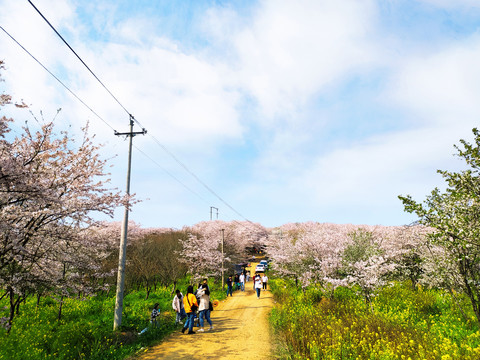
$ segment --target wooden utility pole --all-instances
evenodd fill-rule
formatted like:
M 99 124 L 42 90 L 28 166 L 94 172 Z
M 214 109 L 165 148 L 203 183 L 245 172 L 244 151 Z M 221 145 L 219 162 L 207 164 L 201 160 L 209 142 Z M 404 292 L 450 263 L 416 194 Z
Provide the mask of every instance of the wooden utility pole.
M 123 307 L 124 287 L 125 277 L 126 250 L 127 246 L 128 222 L 129 202 L 125 206 L 124 218 L 122 223 L 119 256 L 116 297 L 113 329 L 116 330 L 121 326 Z M 124 133 L 119 133 L 114 130 L 114 134 L 118 136 L 129 136 L 129 146 L 128 161 L 127 176 L 126 193 L 128 197 L 130 194 L 131 160 L 132 160 L 132 141 L 134 136 L 140 134 L 145 135 L 147 131 L 143 128 L 141 132 L 133 132 L 134 120 L 132 115 L 130 115 L 130 132 Z
M 221 229 L 222 233 L 222 241 L 221 245 L 222 261 L 221 273 L 222 281 L 222 290 L 224 290 L 224 283 L 225 285 L 224 278 L 224 233 L 225 229 Z

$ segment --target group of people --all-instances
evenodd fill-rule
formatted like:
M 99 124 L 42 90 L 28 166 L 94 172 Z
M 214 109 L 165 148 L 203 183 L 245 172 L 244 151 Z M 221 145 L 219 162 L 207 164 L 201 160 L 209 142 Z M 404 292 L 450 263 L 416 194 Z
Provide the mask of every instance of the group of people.
M 227 298 L 229 296 L 228 295 L 233 296 L 233 288 L 234 284 L 237 290 L 245 291 L 245 281 L 248 281 L 249 277 L 244 271 L 240 275 L 238 274 L 235 275 L 234 279 L 232 279 L 232 276 L 229 276 L 226 282 L 227 286 Z
M 193 330 L 195 318 L 198 316 L 199 326 L 198 332 L 204 332 L 204 322 L 207 321 L 210 326 L 206 331 L 213 330 L 213 324 L 210 317 L 210 313 L 213 309 L 210 299 L 210 290 L 207 283 L 207 279 L 203 279 L 203 283 L 200 284 L 195 292 L 192 285 L 188 286 L 186 295 L 184 296 L 177 288 L 176 293 L 171 305 L 176 312 L 176 324 L 183 324 L 182 321 L 186 316 L 187 319 L 182 329 L 182 334 L 188 329 L 187 334 L 195 334 Z
M 195 334 L 193 330 L 195 318 L 198 317 L 198 332 L 202 332 L 206 331 L 213 330 L 213 324 L 209 315 L 213 309 L 210 299 L 210 291 L 206 277 L 199 285 L 195 293 L 192 285 L 188 286 L 186 295 L 185 296 L 177 289 L 174 297 L 172 301 L 172 306 L 176 313 L 176 317 L 175 324 L 179 324 L 183 325 L 183 320 L 187 318 L 181 330 L 183 334 L 188 329 L 187 334 Z M 249 282 L 250 272 L 245 271 L 240 274 L 235 275 L 234 280 L 230 275 L 227 280 L 227 295 L 232 296 L 234 284 L 237 290 L 245 291 L 245 282 Z M 260 275 L 260 273 L 256 273 L 254 279 L 254 287 L 258 300 L 260 297 L 261 290 L 267 290 L 267 286 L 268 278 L 266 274 Z M 152 311 L 150 321 L 152 325 L 156 326 L 158 316 L 160 315 L 159 304 L 156 303 Z M 207 330 L 204 329 L 205 319 L 210 326 Z M 140 334 L 148 329 L 144 329 Z
M 233 296 L 233 289 L 234 283 L 237 290 L 245 291 L 245 279 L 248 283 L 249 279 L 249 273 L 242 272 L 239 276 L 238 273 L 233 280 L 231 275 L 227 280 L 227 296 Z M 267 290 L 267 286 L 268 278 L 266 274 L 260 275 L 260 273 L 256 273 L 254 279 L 254 284 L 253 286 L 257 294 L 257 298 L 260 298 L 260 290 Z

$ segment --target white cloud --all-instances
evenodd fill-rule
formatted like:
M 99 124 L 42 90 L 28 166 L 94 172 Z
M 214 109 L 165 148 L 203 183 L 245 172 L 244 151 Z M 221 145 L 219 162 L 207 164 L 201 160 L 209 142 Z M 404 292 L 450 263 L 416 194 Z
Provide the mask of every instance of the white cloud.
M 436 53 L 420 56 L 412 56 L 399 63 L 398 69 L 394 75 L 391 83 L 389 93 L 392 100 L 411 113 L 413 118 L 423 124 L 435 124 L 439 126 L 456 128 L 475 125 L 480 117 L 480 104 L 478 100 L 480 93 L 480 70 L 477 65 L 480 60 L 480 37 L 475 36 L 470 39 L 459 44 L 449 45 Z
M 167 144 L 173 144 L 180 140 L 190 143 L 207 143 L 214 139 L 239 138 L 243 130 L 238 121 L 238 95 L 225 80 L 226 68 L 194 54 L 183 54 L 174 43 L 162 36 L 150 35 L 147 39 L 145 35 L 154 33 L 145 18 L 126 21 L 104 30 L 115 35 L 115 42 L 106 43 L 86 38 L 88 32 L 75 16 L 75 9 L 69 1 L 59 1 L 55 6 L 58 12 L 45 11 L 45 15 L 59 30 L 64 24 L 71 33 L 70 44 L 87 64 L 117 98 L 150 132 Z M 128 116 L 47 26 L 37 13 L 24 4 L 8 2 L 1 8 L 5 9 L 2 24 L 11 29 L 16 38 L 103 118 L 115 128 L 125 127 L 128 123 Z M 44 109 L 48 104 L 76 110 L 67 112 L 70 117 L 83 121 L 87 118 L 93 119 L 91 128 L 100 133 L 105 132 L 105 127 L 93 115 L 74 99 L 70 98 L 63 88 L 14 44 L 10 43 L 4 55 L 8 68 L 8 85 L 9 91 L 37 107 Z M 38 2 L 38 8 L 42 11 L 53 8 L 46 2 Z M 111 25 L 111 19 L 106 15 L 101 19 Z M 19 26 L 18 19 L 27 17 L 29 19 Z M 2 37 L 1 41 L 6 43 L 11 40 Z
M 326 91 L 336 81 L 340 81 L 350 72 L 369 65 L 374 59 L 373 50 L 368 42 L 368 37 L 374 23 L 375 7 L 371 1 L 299 1 L 295 2 L 283 1 L 263 1 L 255 13 L 250 26 L 244 28 L 236 34 L 233 40 L 238 54 L 238 67 L 241 86 L 257 99 L 265 116 L 269 118 L 294 112 L 318 92 Z

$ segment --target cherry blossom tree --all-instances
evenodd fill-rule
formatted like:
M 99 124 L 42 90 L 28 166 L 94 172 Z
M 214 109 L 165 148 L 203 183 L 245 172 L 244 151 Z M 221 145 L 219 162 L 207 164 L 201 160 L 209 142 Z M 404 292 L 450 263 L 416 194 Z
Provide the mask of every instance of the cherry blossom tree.
M 343 251 L 345 236 L 344 232 L 349 226 L 337 226 L 333 224 L 323 224 L 308 222 L 299 224 L 287 224 L 274 230 L 269 238 L 267 245 L 267 254 L 273 260 L 272 265 L 273 269 L 280 275 L 294 277 L 296 282 L 299 282 L 303 288 L 311 284 L 331 285 L 338 286 L 346 283 L 338 279 L 335 275 L 341 263 L 341 255 Z
M 22 128 L 23 132 L 14 137 L 9 134 L 12 121 L 4 116 L 0 120 L 0 288 L 4 289 L 10 300 L 9 324 L 13 320 L 15 308 L 27 294 L 38 289 L 53 288 L 60 289 L 59 284 L 68 280 L 68 287 L 72 288 L 78 279 L 83 278 L 80 272 L 86 266 L 93 266 L 88 237 L 84 236 L 84 230 L 95 223 L 94 214 L 99 212 L 112 216 L 115 208 L 124 202 L 118 191 L 106 189 L 109 180 L 105 171 L 106 161 L 101 159 L 99 147 L 88 134 L 88 127 L 83 128 L 78 142 L 67 132 L 55 133 L 53 122 L 44 123 L 37 131 L 27 125 Z M 10 97 L 2 94 L 0 108 L 11 103 Z
M 182 251 L 179 253 L 182 260 L 187 266 L 194 280 L 207 276 L 217 276 L 222 272 L 222 259 L 225 267 L 223 271 L 228 271 L 234 263 L 245 260 L 246 256 L 246 249 L 264 243 L 268 233 L 266 229 L 259 224 L 252 223 L 247 221 L 243 222 L 234 221 L 228 222 L 217 220 L 215 221 L 207 221 L 196 224 L 190 228 L 184 229 L 191 234 L 186 240 L 182 240 Z M 222 254 L 221 248 L 222 240 L 224 243 Z
M 412 248 L 420 249 L 419 245 L 424 239 L 423 232 L 416 227 L 411 227 L 408 231 L 403 227 L 390 227 L 380 226 L 323 224 L 311 222 L 303 223 L 287 224 L 272 230 L 267 243 L 267 252 L 272 261 L 272 267 L 278 275 L 293 277 L 304 288 L 312 284 L 323 287 L 325 291 L 332 291 L 339 286 L 354 286 L 360 290 L 367 301 L 370 301 L 376 290 L 387 282 L 397 270 L 401 270 L 400 265 L 403 260 L 404 270 L 408 267 L 405 263 L 405 258 L 412 252 Z M 414 266 L 410 265 L 409 271 L 413 277 Z M 418 281 L 418 273 L 414 280 Z
M 480 133 L 477 129 L 473 129 L 474 143 L 472 144 L 464 140 L 460 140 L 460 145 L 456 146 L 457 156 L 465 161 L 466 169 L 458 172 L 438 171 L 446 181 L 447 187 L 444 193 L 436 187 L 423 203 L 416 202 L 409 196 L 399 196 L 403 203 L 406 211 L 418 215 L 420 223 L 435 229 L 430 235 L 432 243 L 442 247 L 446 256 L 445 269 L 449 269 L 451 264 L 455 265 L 456 271 L 450 273 L 450 283 L 455 282 L 468 296 L 479 323 L 480 323 L 480 203 Z

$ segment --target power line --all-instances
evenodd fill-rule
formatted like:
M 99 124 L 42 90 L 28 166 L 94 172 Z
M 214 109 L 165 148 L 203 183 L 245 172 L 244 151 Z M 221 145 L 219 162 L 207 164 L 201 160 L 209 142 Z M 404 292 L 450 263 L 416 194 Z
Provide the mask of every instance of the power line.
M 78 96 L 64 83 L 51 71 L 30 52 L 22 45 L 9 33 L 0 25 L 0 29 L 7 35 L 23 50 L 33 59 L 46 71 L 62 85 L 65 89 L 98 118 L 106 124 L 110 128 L 115 131 L 113 127 L 97 113 L 86 103 Z M 157 162 L 136 146 L 135 147 L 136 149 L 171 177 L 179 183 L 189 191 L 198 197 L 207 204 L 208 202 L 204 199 L 197 193 L 186 185 L 179 179 L 164 168 Z M 202 181 L 182 163 L 164 146 L 155 138 L 153 139 L 171 156 L 178 162 L 191 174 L 199 181 Z
M 69 44 L 49 21 L 42 13 L 32 2 L 31 0 L 27 0 L 31 5 L 46 22 L 50 27 L 60 38 L 64 43 L 74 54 L 78 59 L 87 69 L 102 86 L 131 118 L 134 121 L 142 128 L 144 128 L 135 118 L 121 103 L 88 66 Z M 246 221 L 253 224 L 253 223 L 236 210 L 207 185 L 169 150 L 162 144 L 152 135 L 150 135 L 158 145 L 178 163 L 182 167 L 203 186 L 212 194 L 235 213 Z
M 197 193 L 193 190 L 191 189 L 175 176 L 171 173 L 168 171 L 157 162 L 153 159 L 151 157 L 136 146 L 134 146 L 137 151 L 138 151 L 156 165 L 168 175 L 181 184 L 182 186 L 195 195 L 207 204 L 209 203 Z
M 128 115 L 134 119 L 134 118 L 130 113 L 120 102 L 113 94 L 103 83 L 89 67 L 62 36 L 49 21 L 32 2 L 33 1 L 29 0 L 28 1 L 31 5 L 45 21 L 51 28 L 60 38 L 65 44 L 74 54 L 78 59 L 87 69 L 102 86 L 115 100 L 123 109 Z
M 247 219 L 230 205 L 223 199 L 212 189 L 206 184 L 193 172 L 181 161 L 171 152 L 152 135 L 150 135 L 157 144 L 168 154 L 183 168 L 202 185 L 212 194 L 224 204 L 242 218 L 247 221 L 249 222 L 251 221 Z
M 10 34 L 1 26 L 0 25 L 0 29 L 8 36 L 20 47 L 34 60 L 46 71 L 54 78 L 72 95 L 88 109 L 98 118 L 114 131 L 114 128 L 105 120 L 99 115 L 79 97 L 66 85 L 55 75 L 45 66 L 33 55 L 23 46 Z

